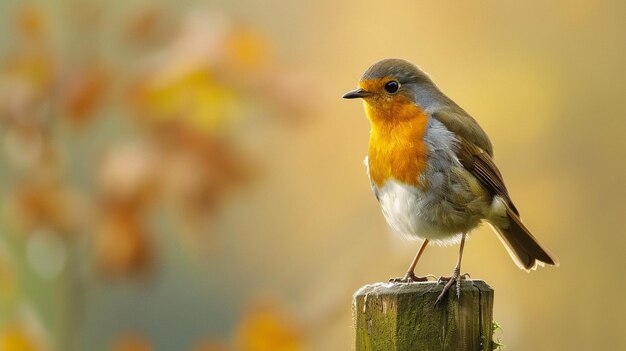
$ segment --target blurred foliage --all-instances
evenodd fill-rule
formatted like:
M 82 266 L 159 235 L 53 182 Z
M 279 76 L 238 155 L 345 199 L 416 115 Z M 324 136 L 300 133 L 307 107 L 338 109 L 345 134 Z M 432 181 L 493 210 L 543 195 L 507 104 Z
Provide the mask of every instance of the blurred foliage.
M 193 255 L 196 246 L 205 246 L 220 212 L 221 204 L 231 191 L 255 180 L 260 162 L 242 148 L 238 130 L 247 123 L 285 113 L 296 105 L 280 97 L 281 76 L 270 63 L 271 48 L 268 39 L 254 28 L 217 13 L 197 12 L 178 18 L 155 5 L 146 6 L 117 20 L 125 25 L 115 45 L 129 47 L 135 64 L 113 60 L 99 54 L 95 47 L 86 44 L 97 36 L 94 24 L 102 23 L 105 3 L 76 3 L 66 28 L 74 33 L 65 47 L 55 40 L 54 26 L 60 20 L 47 6 L 20 6 L 14 13 L 15 46 L 1 58 L 0 117 L 3 157 L 1 166 L 6 177 L 3 196 L 5 228 L 19 237 L 8 238 L 13 247 L 24 247 L 26 259 L 31 268 L 22 279 L 42 278 L 61 282 L 60 292 L 70 289 L 71 294 L 62 298 L 71 303 L 82 303 L 84 287 L 93 279 L 112 282 L 149 277 L 156 270 L 159 253 L 155 251 L 154 211 L 164 207 L 176 225 L 173 233 L 193 238 L 189 254 Z M 0 349 L 14 351 L 47 350 L 37 337 L 17 321 L 13 307 L 21 303 L 18 297 L 19 284 L 13 256 L 4 248 L 0 257 L 0 301 L 4 312 L 1 326 Z M 270 316 L 245 319 L 239 348 L 244 350 L 297 349 L 297 338 Z M 61 325 L 50 326 L 52 350 L 70 350 L 80 344 L 80 306 L 75 305 L 61 315 Z M 150 340 L 138 334 L 121 334 L 112 344 L 111 351 L 153 351 Z M 82 150 L 73 148 L 75 138 L 99 140 L 97 147 Z M 199 345 L 200 350 L 219 349 L 218 343 Z M 94 267 L 77 270 L 66 265 Z M 266 89 L 266 85 L 278 86 L 278 91 Z M 59 320 L 55 313 L 46 320 Z

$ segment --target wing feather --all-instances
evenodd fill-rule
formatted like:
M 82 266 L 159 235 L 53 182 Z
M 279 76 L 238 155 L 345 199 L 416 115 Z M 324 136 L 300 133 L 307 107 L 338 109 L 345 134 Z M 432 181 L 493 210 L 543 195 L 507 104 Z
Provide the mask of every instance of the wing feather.
M 519 214 L 511 199 L 500 172 L 490 156 L 487 152 L 465 139 L 459 137 L 458 152 L 459 159 L 464 168 L 466 169 L 478 179 L 493 196 L 497 195 L 503 198 L 516 215 L 520 215 Z

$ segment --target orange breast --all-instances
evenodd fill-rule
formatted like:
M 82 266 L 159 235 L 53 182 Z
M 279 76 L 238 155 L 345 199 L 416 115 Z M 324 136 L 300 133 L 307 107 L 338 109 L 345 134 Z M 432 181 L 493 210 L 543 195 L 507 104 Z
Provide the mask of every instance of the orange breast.
M 378 187 L 382 187 L 389 178 L 408 184 L 421 187 L 418 177 L 422 174 L 426 166 L 428 151 L 423 139 L 428 121 L 428 116 L 416 105 L 408 101 L 399 101 L 395 100 L 393 106 L 373 105 L 366 103 L 366 111 L 372 127 L 368 153 L 368 160 L 370 176 L 373 181 Z

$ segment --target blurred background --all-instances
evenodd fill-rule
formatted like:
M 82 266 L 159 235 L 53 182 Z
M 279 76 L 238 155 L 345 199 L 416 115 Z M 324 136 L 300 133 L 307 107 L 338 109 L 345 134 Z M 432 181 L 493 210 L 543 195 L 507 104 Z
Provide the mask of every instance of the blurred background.
M 430 73 L 441 89 L 478 119 L 496 146 L 496 159 L 528 227 L 561 260 L 560 268 L 543 268 L 529 274 L 520 271 L 488 227 L 476 230 L 466 246 L 463 269 L 495 288 L 495 319 L 503 328 L 496 336 L 511 350 L 626 350 L 624 289 L 626 142 L 626 70 L 626 3 L 622 1 L 431 2 L 309 1 L 80 1 L 0 1 L 0 350 L 20 351 L 279 350 L 350 350 L 352 343 L 350 297 L 360 286 L 402 275 L 420 243 L 406 242 L 390 232 L 371 192 L 362 162 L 367 150 L 369 126 L 359 102 L 341 100 L 371 63 L 386 57 L 405 57 Z M 448 276 L 454 267 L 458 248 L 429 247 L 416 273 Z

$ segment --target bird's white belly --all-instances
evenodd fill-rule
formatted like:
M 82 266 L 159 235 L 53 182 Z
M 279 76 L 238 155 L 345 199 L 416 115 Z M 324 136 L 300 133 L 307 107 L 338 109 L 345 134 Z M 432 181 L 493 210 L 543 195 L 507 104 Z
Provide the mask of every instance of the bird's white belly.
M 392 229 L 407 238 L 412 239 L 428 239 L 440 244 L 451 244 L 457 242 L 460 238 L 460 233 L 455 232 L 437 222 L 437 211 L 439 211 L 437 203 L 430 194 L 425 193 L 416 187 L 398 182 L 394 180 L 388 180 L 382 187 L 377 189 L 380 205 L 385 218 Z

